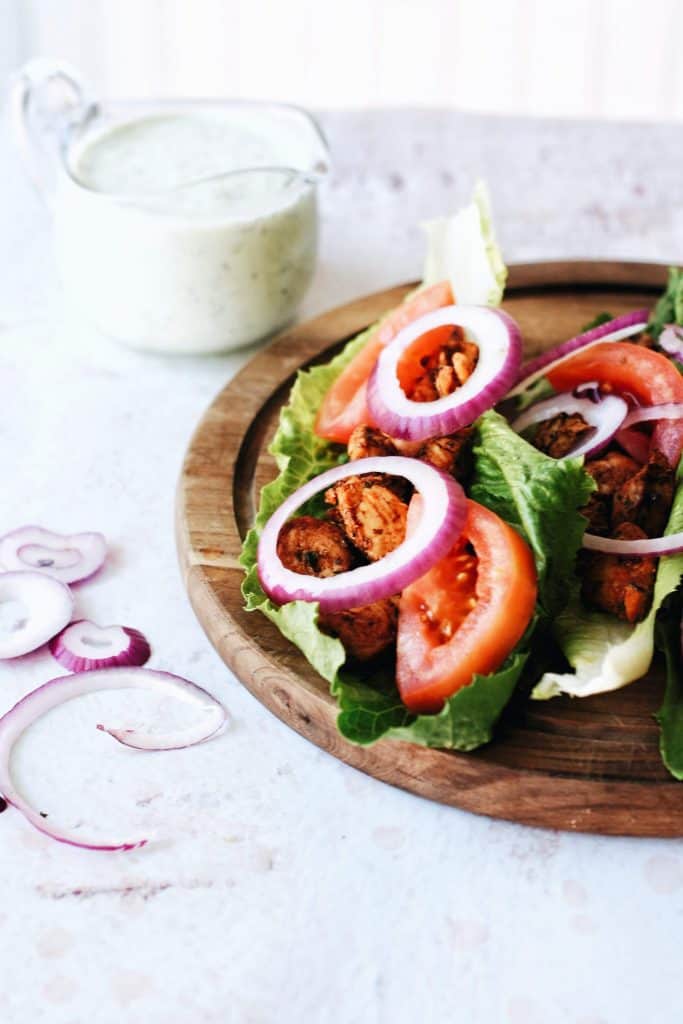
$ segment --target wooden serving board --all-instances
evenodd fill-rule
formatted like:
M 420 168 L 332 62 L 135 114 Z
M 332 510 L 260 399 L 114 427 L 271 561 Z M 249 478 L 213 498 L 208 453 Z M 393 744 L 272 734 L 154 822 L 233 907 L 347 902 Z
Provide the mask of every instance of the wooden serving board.
M 537 826 L 596 833 L 670 837 L 683 835 L 683 784 L 675 782 L 662 766 L 658 751 L 658 730 L 652 716 L 662 697 L 662 671 L 656 666 L 648 678 L 617 692 L 586 699 L 557 698 L 546 702 L 526 702 L 507 710 L 493 743 L 470 754 L 425 749 L 409 743 L 385 740 L 365 749 L 346 742 L 335 729 L 336 708 L 325 683 L 274 626 L 258 613 L 245 614 L 240 593 L 242 574 L 237 562 L 242 538 L 251 523 L 261 486 L 275 475 L 275 464 L 266 451 L 297 368 L 328 358 L 345 341 L 401 301 L 409 286 L 401 286 L 363 298 L 289 330 L 258 354 L 219 394 L 196 429 L 185 459 L 177 495 L 177 541 L 184 578 L 194 610 L 217 651 L 252 694 L 283 721 L 334 756 L 383 781 L 428 798 L 479 813 Z M 616 315 L 651 304 L 665 283 L 666 268 L 652 264 L 591 262 L 556 262 L 511 267 L 504 308 L 520 323 L 528 355 L 567 339 L 602 310 Z

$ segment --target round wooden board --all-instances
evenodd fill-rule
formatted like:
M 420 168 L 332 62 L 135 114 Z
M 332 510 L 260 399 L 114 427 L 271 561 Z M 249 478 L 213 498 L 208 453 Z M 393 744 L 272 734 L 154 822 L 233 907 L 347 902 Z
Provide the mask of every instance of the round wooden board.
M 261 486 L 275 475 L 274 463 L 266 450 L 297 368 L 328 358 L 341 344 L 399 302 L 410 286 L 402 286 L 363 298 L 289 330 L 256 355 L 218 395 L 199 425 L 187 452 L 177 495 L 177 541 L 184 578 L 193 608 L 219 654 L 254 696 L 291 727 L 338 758 L 383 781 L 428 798 L 479 813 L 537 826 L 607 834 L 672 837 L 683 835 L 683 785 L 674 781 L 663 768 L 658 751 L 658 730 L 652 716 L 662 697 L 663 677 L 656 668 L 647 679 L 620 691 L 582 700 L 563 698 L 513 707 L 503 718 L 494 742 L 470 754 L 426 749 L 404 742 L 382 741 L 367 749 L 349 744 L 335 730 L 336 706 L 323 682 L 300 654 L 263 615 L 244 613 L 240 592 L 242 573 L 238 564 L 241 541 L 252 520 Z M 568 338 L 604 309 L 615 315 L 651 304 L 667 278 L 665 267 L 651 264 L 591 262 L 523 264 L 511 268 L 504 306 L 520 323 L 528 355 Z

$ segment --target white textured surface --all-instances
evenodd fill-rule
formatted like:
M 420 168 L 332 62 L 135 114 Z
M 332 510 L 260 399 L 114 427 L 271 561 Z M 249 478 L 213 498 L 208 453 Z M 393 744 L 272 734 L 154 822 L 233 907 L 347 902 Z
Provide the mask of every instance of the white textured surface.
M 485 820 L 395 791 L 338 763 L 280 724 L 230 678 L 192 615 L 176 567 L 172 526 L 173 492 L 184 448 L 203 408 L 246 356 L 173 361 L 126 352 L 61 319 L 42 212 L 22 182 L 3 139 L 0 208 L 0 450 L 3 477 L 0 532 L 29 521 L 64 530 L 102 529 L 114 552 L 107 570 L 77 590 L 78 611 L 100 622 L 122 622 L 144 630 L 155 649 L 151 666 L 186 674 L 224 699 L 234 719 L 226 735 L 199 749 L 154 755 L 125 751 L 93 727 L 149 714 L 150 701 L 109 694 L 64 706 L 35 728 L 17 753 L 16 773 L 27 793 L 60 822 L 114 837 L 155 833 L 158 842 L 134 854 L 108 855 L 64 849 L 31 830 L 12 808 L 1 816 L 0 1019 L 8 1024 L 80 1022 L 346 1024 L 461 1021 L 471 1024 L 640 1024 L 656 1013 L 659 1024 L 680 1021 L 682 1004 L 678 942 L 683 908 L 683 843 L 564 835 Z M 324 228 L 320 269 L 304 311 L 308 314 L 420 273 L 421 244 L 416 222 L 462 202 L 476 172 L 489 178 L 508 260 L 581 255 L 683 260 L 683 182 L 677 161 L 680 129 L 514 122 L 436 114 L 382 113 L 325 117 L 338 168 L 322 199 Z M 0 666 L 0 711 L 59 670 L 47 654 Z

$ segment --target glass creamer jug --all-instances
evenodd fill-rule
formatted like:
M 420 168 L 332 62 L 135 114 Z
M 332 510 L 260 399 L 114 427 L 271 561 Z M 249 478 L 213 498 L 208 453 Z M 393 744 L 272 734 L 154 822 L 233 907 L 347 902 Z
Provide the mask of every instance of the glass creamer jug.
M 314 120 L 302 110 L 284 105 L 244 101 L 171 101 L 104 103 L 90 101 L 75 72 L 55 61 L 39 60 L 29 63 L 16 77 L 9 97 L 15 130 L 29 174 L 53 210 L 57 264 L 70 301 L 103 333 L 138 348 L 180 353 L 225 351 L 257 341 L 288 323 L 312 279 L 317 251 L 317 183 L 327 171 L 328 147 Z

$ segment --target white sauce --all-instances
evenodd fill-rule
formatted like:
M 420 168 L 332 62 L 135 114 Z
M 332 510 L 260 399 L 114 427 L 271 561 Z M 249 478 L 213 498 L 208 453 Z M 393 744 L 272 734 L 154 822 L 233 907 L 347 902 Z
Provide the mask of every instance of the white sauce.
M 58 191 L 56 217 L 58 257 L 66 287 L 92 321 L 106 333 L 135 346 L 173 352 L 213 352 L 248 344 L 279 328 L 291 318 L 312 277 L 316 252 L 317 228 L 315 186 L 298 171 L 312 167 L 319 143 L 304 115 L 277 114 L 262 107 L 201 107 L 143 117 L 89 134 L 69 152 L 69 173 L 63 173 Z

